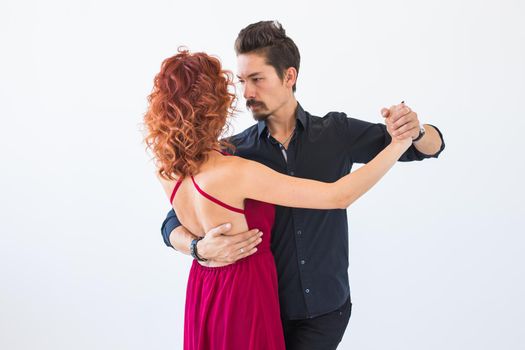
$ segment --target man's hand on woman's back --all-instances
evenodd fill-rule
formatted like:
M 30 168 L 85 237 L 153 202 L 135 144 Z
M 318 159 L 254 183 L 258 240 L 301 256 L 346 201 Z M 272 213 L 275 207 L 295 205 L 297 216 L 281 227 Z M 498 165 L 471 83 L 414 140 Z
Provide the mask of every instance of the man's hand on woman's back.
M 257 251 L 256 247 L 261 241 L 262 232 L 257 229 L 254 229 L 244 232 L 233 234 L 228 233 L 231 229 L 231 224 L 227 223 L 216 227 L 207 232 L 204 238 L 198 242 L 197 247 L 199 256 L 208 260 L 220 263 L 233 263 L 238 260 L 253 254 Z

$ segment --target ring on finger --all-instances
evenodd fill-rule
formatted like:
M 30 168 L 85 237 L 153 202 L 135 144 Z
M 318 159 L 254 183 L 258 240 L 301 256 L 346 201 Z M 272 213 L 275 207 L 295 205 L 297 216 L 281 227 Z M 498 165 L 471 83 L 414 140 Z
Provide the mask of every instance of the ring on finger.
M 240 253 L 243 254 L 244 252 L 244 248 L 240 248 Z

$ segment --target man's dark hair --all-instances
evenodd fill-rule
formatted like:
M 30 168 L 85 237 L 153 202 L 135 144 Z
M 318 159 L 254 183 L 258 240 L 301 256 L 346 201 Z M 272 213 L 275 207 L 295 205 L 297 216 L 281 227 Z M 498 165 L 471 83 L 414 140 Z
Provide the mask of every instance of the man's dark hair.
M 249 25 L 240 31 L 235 42 L 235 51 L 237 55 L 248 53 L 254 53 L 264 55 L 267 64 L 273 66 L 282 81 L 284 78 L 284 71 L 293 66 L 299 73 L 300 60 L 300 56 L 298 48 L 291 38 L 287 37 L 284 29 L 278 21 L 261 21 Z M 296 83 L 292 88 L 295 93 L 296 87 Z

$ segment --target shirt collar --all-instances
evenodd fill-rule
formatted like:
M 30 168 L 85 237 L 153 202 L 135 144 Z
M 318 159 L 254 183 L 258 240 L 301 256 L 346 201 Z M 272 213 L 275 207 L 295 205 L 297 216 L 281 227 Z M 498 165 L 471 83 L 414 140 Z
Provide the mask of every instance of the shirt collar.
M 301 105 L 298 102 L 297 106 L 295 114 L 296 114 L 296 123 L 301 125 L 305 131 L 307 127 L 307 121 L 306 114 Z M 258 122 L 257 126 L 258 130 L 258 135 L 259 137 L 266 131 L 267 133 L 267 128 L 266 121 L 262 120 Z

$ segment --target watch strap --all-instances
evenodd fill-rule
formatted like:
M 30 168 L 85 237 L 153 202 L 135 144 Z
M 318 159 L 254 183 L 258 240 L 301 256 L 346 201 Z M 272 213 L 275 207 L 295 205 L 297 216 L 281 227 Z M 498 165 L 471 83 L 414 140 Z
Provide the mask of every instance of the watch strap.
M 198 237 L 200 238 L 193 239 L 190 244 L 190 255 L 195 259 L 199 261 L 204 262 L 208 260 L 201 257 L 198 255 L 197 244 L 203 237 Z
M 419 134 L 416 138 L 411 141 L 416 142 L 420 140 L 425 135 L 426 131 L 424 127 L 424 124 L 421 124 L 420 127 Z

